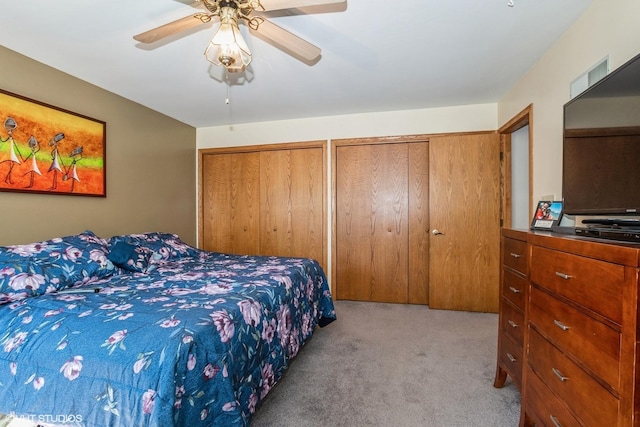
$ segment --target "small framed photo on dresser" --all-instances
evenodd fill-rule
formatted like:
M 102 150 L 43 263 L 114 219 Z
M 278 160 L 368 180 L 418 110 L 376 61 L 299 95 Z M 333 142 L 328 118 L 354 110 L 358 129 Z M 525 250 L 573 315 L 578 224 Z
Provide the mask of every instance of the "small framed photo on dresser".
M 554 225 L 558 225 L 559 222 L 562 215 L 562 201 L 539 201 L 534 214 L 531 225 L 531 229 L 538 230 L 546 230 L 550 231 Z

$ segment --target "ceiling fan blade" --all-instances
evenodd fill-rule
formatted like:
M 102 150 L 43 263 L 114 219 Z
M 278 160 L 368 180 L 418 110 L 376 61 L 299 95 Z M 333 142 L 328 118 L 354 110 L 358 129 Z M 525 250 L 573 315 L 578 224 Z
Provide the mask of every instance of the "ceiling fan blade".
M 174 1 L 188 5 L 194 7 L 198 7 L 202 6 L 202 0 L 174 0 Z
M 261 38 L 265 39 L 272 44 L 304 62 L 312 62 L 318 59 L 321 53 L 321 49 L 279 26 L 266 19 L 258 17 L 253 18 L 261 21 L 257 28 L 250 28 L 252 33 Z
M 279 10 L 284 9 L 323 5 L 339 3 L 342 3 L 346 0 L 260 0 L 260 3 L 263 7 L 265 11 Z
M 152 43 L 161 39 L 185 30 L 195 27 L 204 23 L 200 18 L 201 14 L 194 14 L 163 25 L 137 35 L 132 38 L 142 43 Z

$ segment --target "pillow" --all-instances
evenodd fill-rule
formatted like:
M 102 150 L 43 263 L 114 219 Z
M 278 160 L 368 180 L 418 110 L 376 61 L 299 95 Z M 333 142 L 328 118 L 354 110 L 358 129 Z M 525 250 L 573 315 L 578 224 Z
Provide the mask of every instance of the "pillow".
M 112 262 L 107 258 L 108 248 L 106 241 L 97 237 L 92 231 L 86 231 L 81 234 L 52 239 L 47 241 L 29 244 L 0 247 L 0 303 L 22 299 L 27 297 L 40 295 L 62 289 L 76 284 L 110 276 L 116 271 Z
M 23 299 L 29 296 L 39 294 L 44 283 L 44 277 L 36 275 L 30 268 L 33 265 L 32 260 L 32 256 L 46 250 L 47 244 L 46 242 L 23 245 L 19 245 L 0 247 L 0 304 Z
M 151 249 L 141 246 L 137 246 L 120 240 L 111 247 L 107 258 L 112 261 L 117 266 L 126 270 L 136 272 L 146 272 L 149 265 L 150 260 L 153 253 Z
M 21 300 L 31 296 L 43 295 L 47 290 L 46 278 L 32 269 L 32 262 L 28 260 L 21 263 L 12 264 L 6 263 L 0 264 L 0 304 Z
M 91 231 L 86 231 L 81 234 L 63 237 L 58 239 L 53 239 L 54 246 L 34 257 L 34 265 L 48 271 L 57 270 L 55 274 L 64 276 L 69 281 L 75 282 L 92 278 L 98 279 L 110 276 L 116 271 L 108 257 L 109 249 L 106 241 L 98 237 Z
M 112 237 L 109 241 L 109 246 L 111 250 L 121 241 L 133 246 L 146 248 L 151 251 L 150 264 L 160 261 L 171 261 L 178 260 L 185 257 L 196 257 L 200 254 L 199 250 L 190 246 L 185 243 L 175 234 L 154 232 L 139 234 L 131 234 Z
M 109 248 L 106 240 L 100 238 L 90 231 L 86 231 L 80 234 L 61 238 L 61 247 L 65 252 L 62 259 L 68 261 L 81 265 L 85 274 L 82 274 L 86 277 L 104 278 L 110 276 L 114 273 L 114 266 L 108 259 Z

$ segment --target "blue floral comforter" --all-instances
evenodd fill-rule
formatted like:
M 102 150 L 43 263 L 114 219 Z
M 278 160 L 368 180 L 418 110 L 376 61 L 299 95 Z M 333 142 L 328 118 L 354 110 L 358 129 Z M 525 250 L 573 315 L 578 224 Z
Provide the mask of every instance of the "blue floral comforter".
M 336 318 L 325 274 L 317 262 L 307 259 L 241 256 L 205 252 L 190 248 L 189 253 L 176 258 L 151 260 L 144 269 L 115 269 L 113 274 L 102 277 L 81 272 L 70 287 L 7 302 L 0 307 L 0 412 L 45 423 L 90 426 L 247 426 L 256 407 L 283 374 L 289 363 L 312 333 L 318 323 L 324 325 Z M 13 274 L 13 289 L 19 287 L 17 279 L 36 281 L 37 268 L 32 265 L 23 273 L 4 269 Z M 111 264 L 109 260 L 96 259 L 98 263 Z

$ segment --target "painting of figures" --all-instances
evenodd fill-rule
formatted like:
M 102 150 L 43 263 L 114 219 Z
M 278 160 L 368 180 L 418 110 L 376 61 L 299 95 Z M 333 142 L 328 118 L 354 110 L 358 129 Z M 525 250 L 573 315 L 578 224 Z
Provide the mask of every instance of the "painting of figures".
M 12 191 L 106 197 L 106 123 L 14 94 L 0 90 L 0 191 Z

